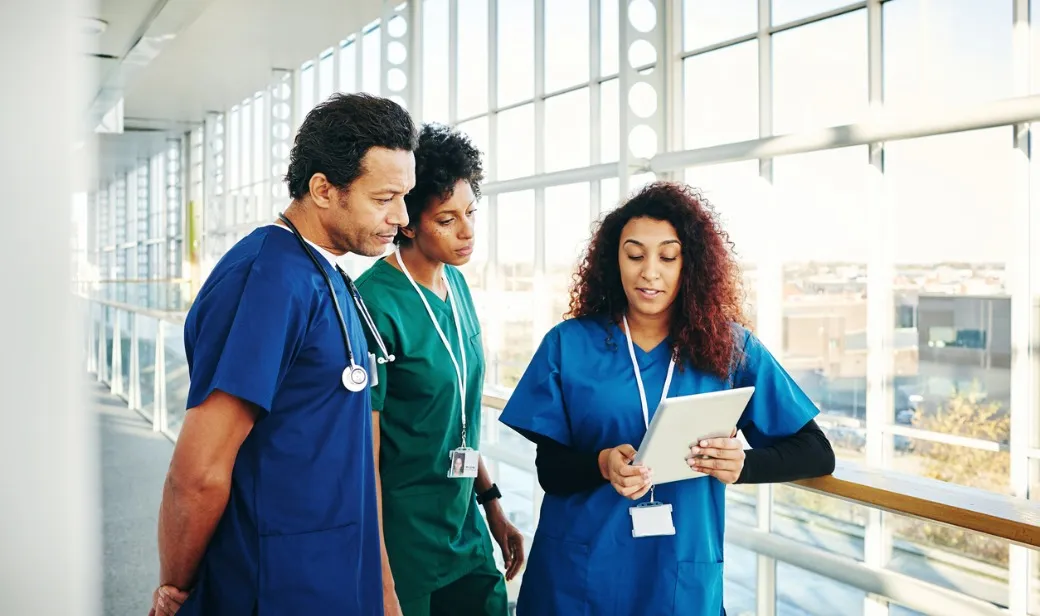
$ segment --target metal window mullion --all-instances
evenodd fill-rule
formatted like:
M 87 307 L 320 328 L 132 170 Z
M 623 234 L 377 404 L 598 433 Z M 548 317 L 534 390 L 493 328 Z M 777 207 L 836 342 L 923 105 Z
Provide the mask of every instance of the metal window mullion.
M 363 69 L 364 71 L 363 44 L 364 31 L 362 27 L 354 36 L 355 54 L 355 92 L 363 92 Z
M 546 0 L 535 0 L 534 41 L 534 90 L 535 94 L 534 107 L 535 136 L 534 169 L 536 175 L 544 173 L 545 167 L 545 149 L 547 141 L 545 131 L 545 6 Z M 535 306 L 543 306 L 548 294 L 545 261 L 545 187 L 537 187 L 534 192 L 534 282 Z M 535 349 L 547 328 L 547 318 L 544 310 L 537 310 L 533 318 L 532 336 L 531 343 Z
M 383 0 L 382 17 L 378 27 L 380 34 L 380 62 L 379 95 L 386 97 L 390 97 L 390 91 L 388 85 L 388 73 L 390 66 L 387 56 L 387 48 L 390 39 L 388 23 L 390 18 L 394 13 L 390 0 Z
M 423 3 L 419 0 L 412 0 L 408 6 L 408 29 L 406 51 L 406 57 L 408 85 L 408 104 L 411 113 L 417 124 L 423 122 L 423 83 L 422 56 L 424 31 L 423 14 Z
M 679 0 L 666 0 L 661 7 L 667 12 L 664 17 L 665 33 L 664 58 L 659 58 L 658 63 L 664 70 L 664 91 L 659 94 L 659 101 L 665 105 L 663 121 L 665 133 L 662 137 L 663 149 L 670 151 L 684 149 L 684 89 L 683 62 L 680 58 L 683 46 L 683 3 Z M 680 171 L 668 173 L 667 178 L 671 180 L 681 179 L 685 174 Z
M 601 70 L 600 61 L 601 30 L 600 25 L 600 0 L 589 0 L 589 39 L 590 43 L 589 54 L 589 98 L 591 106 L 589 122 L 590 134 L 590 161 L 592 165 L 599 164 L 601 155 L 603 130 L 602 121 L 602 87 L 598 77 Z M 592 220 L 596 220 L 601 213 L 602 201 L 601 181 L 591 181 L 590 186 L 590 210 L 589 215 Z
M 497 177 L 498 135 L 498 111 L 497 88 L 499 76 L 498 67 L 498 0 L 488 0 L 488 77 L 487 81 L 488 89 L 488 151 L 484 153 L 484 167 L 486 180 L 493 182 Z M 495 244 L 495 235 L 491 233 L 491 243 Z
M 1008 279 L 1011 297 L 1011 339 L 1013 344 L 1011 366 L 1010 435 L 1010 473 L 1009 480 L 1012 496 L 1022 498 L 1029 497 L 1030 465 L 1028 453 L 1036 427 L 1037 399 L 1037 334 L 1033 316 L 1033 299 L 1035 291 L 1032 287 L 1033 268 L 1031 240 L 1032 234 L 1030 124 L 1022 123 L 1013 126 L 1013 197 L 1012 226 L 1014 230 Z M 1032 49 L 1030 21 L 1040 18 L 1037 14 L 1030 17 L 1029 0 L 1013 0 L 1013 84 L 1015 96 L 1027 96 L 1030 92 Z M 1032 550 L 1013 544 L 1009 548 L 1008 574 L 1009 606 L 1011 613 L 1026 614 L 1030 604 L 1031 564 L 1035 563 L 1036 555 Z
M 340 66 L 342 59 L 342 42 L 339 42 L 332 46 L 333 51 L 332 58 L 333 66 L 332 71 L 333 75 L 332 80 L 332 92 L 335 93 L 342 91 L 342 84 L 340 84 L 340 75 L 341 71 Z
M 781 302 L 782 280 L 782 266 L 776 253 L 777 243 L 775 239 L 767 243 L 765 256 L 758 265 L 759 277 L 757 327 L 759 335 L 765 344 L 781 357 L 782 306 Z M 759 135 L 764 137 L 772 134 L 772 76 L 770 24 L 771 20 L 771 0 L 758 0 L 758 35 Z M 777 567 L 776 560 L 763 554 L 756 554 L 756 613 L 760 616 L 776 616 L 776 581 Z M 765 532 L 772 531 L 773 487 L 769 483 L 758 487 L 756 508 L 758 529 Z M 759 161 L 759 182 L 768 197 L 762 202 L 770 218 L 777 216 L 774 196 L 772 159 L 764 159 Z
M 458 6 L 458 0 L 448 0 L 449 12 L 449 18 L 448 91 L 449 95 L 448 102 L 448 122 L 452 125 L 457 124 L 458 110 Z
M 868 465 L 882 467 L 885 457 L 885 442 L 892 443 L 892 437 L 884 431 L 884 426 L 892 416 L 892 384 L 893 289 L 894 273 L 891 260 L 894 253 L 892 245 L 893 230 L 892 205 L 884 174 L 884 149 L 882 143 L 868 144 L 868 158 L 865 171 L 868 175 L 868 235 L 873 241 L 869 243 L 867 263 L 867 350 L 867 401 L 866 420 Z M 871 0 L 867 3 L 868 35 L 868 94 L 870 111 L 876 117 L 883 109 L 883 28 L 881 0 Z M 892 536 L 881 509 L 869 508 L 867 514 L 864 539 L 864 564 L 880 570 L 889 561 Z M 889 603 L 885 597 L 867 593 L 863 603 L 864 616 L 886 616 L 889 612 Z

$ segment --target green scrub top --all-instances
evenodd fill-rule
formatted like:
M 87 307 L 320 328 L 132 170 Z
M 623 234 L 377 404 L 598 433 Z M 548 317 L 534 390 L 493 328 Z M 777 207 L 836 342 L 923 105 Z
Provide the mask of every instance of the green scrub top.
M 398 596 L 403 601 L 428 594 L 461 578 L 494 557 L 489 535 L 474 498 L 474 479 L 449 479 L 450 453 L 461 445 L 462 427 L 458 382 L 454 366 L 418 294 L 403 272 L 381 259 L 357 279 L 357 286 L 394 361 L 378 365 L 378 383 L 371 390 L 373 410 L 380 412 L 381 446 L 379 465 L 382 485 L 383 533 Z M 466 445 L 479 450 L 482 389 L 485 367 L 479 323 L 467 284 L 458 269 L 445 265 L 445 273 L 460 314 L 467 363 Z M 450 301 L 419 285 L 452 348 L 461 369 L 458 334 Z M 379 346 L 367 331 L 373 353 Z

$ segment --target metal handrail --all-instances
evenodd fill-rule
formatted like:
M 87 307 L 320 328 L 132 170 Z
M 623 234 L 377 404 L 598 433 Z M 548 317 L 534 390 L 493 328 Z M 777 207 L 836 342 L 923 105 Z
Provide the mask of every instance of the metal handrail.
M 1032 548 L 1040 548 L 1040 503 L 889 470 L 873 469 L 845 462 L 839 462 L 833 475 L 815 479 L 799 481 L 791 485 L 876 509 L 969 530 Z M 484 393 L 483 405 L 497 409 L 504 408 L 507 398 L 499 393 Z M 511 458 L 517 457 L 501 452 Z

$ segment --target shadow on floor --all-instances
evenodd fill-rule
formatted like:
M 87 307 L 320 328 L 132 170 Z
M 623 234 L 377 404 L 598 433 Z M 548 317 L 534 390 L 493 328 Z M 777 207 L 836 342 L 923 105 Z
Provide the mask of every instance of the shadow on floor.
M 111 395 L 105 386 L 93 382 L 88 391 L 92 411 L 96 413 L 100 435 L 102 482 L 104 612 L 106 616 L 146 616 L 150 607 L 150 598 L 158 577 L 157 534 L 157 519 L 162 487 L 173 446 L 167 438 L 153 431 L 150 424 L 137 412 L 127 409 L 125 402 Z

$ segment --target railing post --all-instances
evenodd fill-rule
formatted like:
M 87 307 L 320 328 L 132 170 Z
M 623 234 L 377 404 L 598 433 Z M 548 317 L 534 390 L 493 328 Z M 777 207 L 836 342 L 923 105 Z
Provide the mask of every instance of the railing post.
M 161 432 L 163 428 L 165 411 L 165 385 L 164 336 L 164 322 L 161 319 L 157 320 L 155 350 L 155 373 L 153 382 L 154 396 L 152 419 L 152 431 Z
M 113 334 L 111 346 L 112 360 L 111 372 L 109 381 L 110 391 L 113 395 L 119 396 L 123 394 L 122 379 L 122 355 L 121 338 L 120 315 L 118 310 L 113 310 Z
M 139 376 L 140 367 L 139 360 L 138 337 L 138 312 L 129 312 L 131 333 L 130 338 L 130 358 L 129 383 L 127 386 L 127 398 L 128 408 L 136 410 L 140 408 Z

